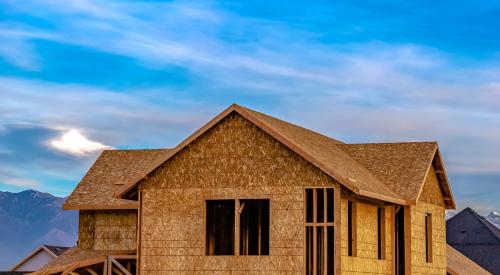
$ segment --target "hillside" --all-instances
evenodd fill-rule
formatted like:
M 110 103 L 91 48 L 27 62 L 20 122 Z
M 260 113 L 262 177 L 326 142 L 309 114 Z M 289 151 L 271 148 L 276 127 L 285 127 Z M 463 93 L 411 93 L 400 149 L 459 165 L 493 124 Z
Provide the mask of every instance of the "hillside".
M 28 190 L 18 193 L 4 192 L 0 192 L 0 270 L 8 270 L 11 266 L 24 257 L 31 251 L 38 246 L 42 244 L 46 244 L 66 246 L 71 246 L 75 245 L 77 237 L 77 230 L 78 220 L 76 211 L 62 211 L 61 207 L 64 199 L 47 193 L 43 193 L 32 190 Z

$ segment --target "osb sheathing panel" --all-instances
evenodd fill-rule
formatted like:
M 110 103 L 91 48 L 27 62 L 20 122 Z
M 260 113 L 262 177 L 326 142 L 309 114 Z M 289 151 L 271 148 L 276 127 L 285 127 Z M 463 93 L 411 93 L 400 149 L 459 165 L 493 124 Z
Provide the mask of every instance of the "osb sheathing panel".
M 79 211 L 79 218 L 78 241 L 78 247 L 82 249 L 90 249 L 93 247 L 94 243 L 95 221 L 94 211 Z
M 136 249 L 137 229 L 137 210 L 100 210 L 98 211 L 80 211 L 79 236 L 78 247 L 84 249 L 105 250 L 131 250 Z
M 443 207 L 423 202 L 418 202 L 415 206 L 410 206 L 411 216 L 411 266 L 412 274 L 446 274 L 446 232 L 444 214 L 445 211 Z M 432 262 L 427 264 L 426 260 L 425 247 L 426 247 L 425 228 L 425 217 L 426 213 L 431 214 L 432 220 Z
M 281 272 L 299 274 L 303 273 L 304 247 L 304 186 L 331 186 L 335 184 L 332 179 L 240 116 L 232 115 L 219 123 L 167 162 L 140 185 L 139 189 L 143 190 L 142 201 L 140 262 L 142 274 L 148 274 L 156 272 L 182 272 L 190 273 L 194 271 L 209 274 L 220 272 L 228 272 L 245 274 L 252 272 L 266 272 L 274 274 Z M 205 200 L 224 198 L 240 199 L 249 198 L 270 198 L 270 256 L 205 256 L 204 229 Z
M 342 192 L 341 203 L 341 264 L 342 274 L 392 274 L 393 270 L 393 264 L 392 241 L 391 235 L 393 234 L 392 206 L 385 207 L 385 234 L 386 238 L 385 247 L 386 255 L 385 259 L 378 260 L 377 243 L 378 243 L 377 236 L 378 227 L 377 222 L 377 208 L 380 206 L 360 201 L 356 201 L 356 215 L 356 219 L 357 256 L 347 256 L 348 251 L 347 244 L 348 244 L 347 207 L 348 201 L 346 196 L 346 192 Z
M 434 167 L 432 165 L 429 170 L 422 190 L 419 199 L 419 201 L 431 204 L 438 206 L 444 207 L 445 205 L 441 189 L 439 186 L 439 184 Z

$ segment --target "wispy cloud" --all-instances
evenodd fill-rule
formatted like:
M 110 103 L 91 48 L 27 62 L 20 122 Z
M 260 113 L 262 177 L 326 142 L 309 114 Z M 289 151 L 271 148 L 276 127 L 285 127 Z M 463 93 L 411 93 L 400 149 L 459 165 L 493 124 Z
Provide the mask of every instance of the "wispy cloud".
M 7 20 L 0 25 L 0 37 L 5 42 L 0 47 L 0 57 L 21 69 L 41 72 L 54 61 L 46 60 L 37 47 L 43 41 L 130 59 L 138 64 L 138 70 L 146 68 L 161 71 L 173 67 L 179 67 L 186 71 L 189 84 L 179 88 L 148 83 L 142 87 L 115 89 L 78 83 L 62 84 L 56 81 L 0 75 L 0 129 L 10 123 L 26 123 L 47 129 L 79 129 L 90 139 L 81 143 L 94 142 L 119 148 L 137 146 L 172 146 L 233 100 L 352 142 L 417 140 L 436 140 L 440 142 L 450 173 L 499 173 L 500 165 L 496 152 L 500 151 L 500 128 L 496 125 L 500 118 L 500 61 L 497 57 L 464 57 L 417 39 L 398 39 L 391 37 L 385 40 L 378 35 L 359 38 L 356 34 L 370 34 L 371 28 L 379 27 L 382 32 L 402 29 L 394 17 L 382 18 L 377 16 L 364 25 L 356 21 L 348 26 L 344 17 L 361 11 L 362 18 L 376 15 L 376 5 L 359 7 L 353 2 L 325 12 L 322 6 L 318 14 L 327 16 L 327 24 L 317 28 L 307 27 L 303 23 L 239 13 L 212 2 L 137 2 L 80 0 L 76 1 L 35 1 L 3 3 L 11 12 L 39 20 L 44 24 L 21 24 Z M 412 18 L 417 15 L 430 19 L 426 9 L 421 15 L 410 3 L 398 5 L 398 14 Z M 430 30 L 419 24 L 411 32 L 427 34 Z M 482 7 L 473 15 L 479 18 L 488 7 Z M 463 7 L 457 7 L 460 17 L 469 11 Z M 472 30 L 483 30 L 475 20 Z M 95 71 L 108 70 L 96 64 Z M 347 14 L 338 14 L 338 8 L 343 9 Z M 75 59 L 75 68 L 80 57 L 69 56 Z M 301 18 L 311 18 L 299 11 Z M 496 45 L 491 39 L 481 41 Z M 448 30 L 454 38 L 456 30 Z M 455 17 L 445 12 L 445 18 Z
M 10 167 L 6 165 L 0 168 L 0 184 L 5 184 L 17 188 L 25 188 L 36 189 L 40 187 L 40 182 L 30 178 L 26 177 L 25 176 L 21 169 Z
M 317 39 L 319 34 L 291 27 L 281 22 L 258 19 L 239 15 L 219 9 L 215 5 L 172 2 L 168 3 L 126 3 L 110 1 L 105 3 L 90 1 L 68 1 L 63 3 L 33 1 L 30 5 L 12 4 L 17 10 L 49 20 L 56 26 L 51 36 L 41 36 L 39 31 L 21 29 L 16 32 L 35 33 L 30 37 L 93 48 L 100 51 L 135 58 L 147 66 L 162 67 L 175 65 L 185 67 L 195 74 L 212 82 L 222 89 L 239 89 L 240 93 L 257 94 L 274 94 L 283 96 L 306 95 L 335 95 L 342 96 L 348 92 L 350 97 L 367 98 L 394 97 L 398 99 L 428 104 L 445 105 L 466 108 L 474 104 L 479 108 L 497 109 L 499 103 L 498 78 L 492 73 L 500 70 L 500 64 L 483 64 L 466 66 L 453 62 L 448 54 L 432 48 L 416 44 L 391 44 L 375 41 L 359 43 L 341 44 L 324 43 Z M 241 30 L 242 35 L 234 34 L 235 30 Z M 226 39 L 234 36 L 238 39 Z
M 2 183 L 8 185 L 12 185 L 12 186 L 25 188 L 36 189 L 40 187 L 40 186 L 39 182 L 33 180 L 22 178 L 18 178 L 6 177 L 0 176 L 0 183 Z

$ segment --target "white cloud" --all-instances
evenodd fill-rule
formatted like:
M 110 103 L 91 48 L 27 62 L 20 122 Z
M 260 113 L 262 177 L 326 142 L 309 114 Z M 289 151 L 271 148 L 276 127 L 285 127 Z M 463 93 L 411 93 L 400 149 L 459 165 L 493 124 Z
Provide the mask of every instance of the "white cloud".
M 59 136 L 61 137 L 50 140 L 49 143 L 51 147 L 65 153 L 77 156 L 81 156 L 91 154 L 100 151 L 104 149 L 112 149 L 112 147 L 103 144 L 96 141 L 89 140 L 86 136 L 82 135 L 78 130 L 72 129 Z

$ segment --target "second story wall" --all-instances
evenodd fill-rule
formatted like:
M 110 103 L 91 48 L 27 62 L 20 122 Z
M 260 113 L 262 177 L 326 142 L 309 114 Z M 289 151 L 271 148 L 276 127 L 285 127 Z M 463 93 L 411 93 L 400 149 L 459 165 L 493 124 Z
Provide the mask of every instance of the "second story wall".
M 78 241 L 78 246 L 83 249 L 106 250 L 136 250 L 137 226 L 137 210 L 99 210 L 97 211 L 80 211 Z

